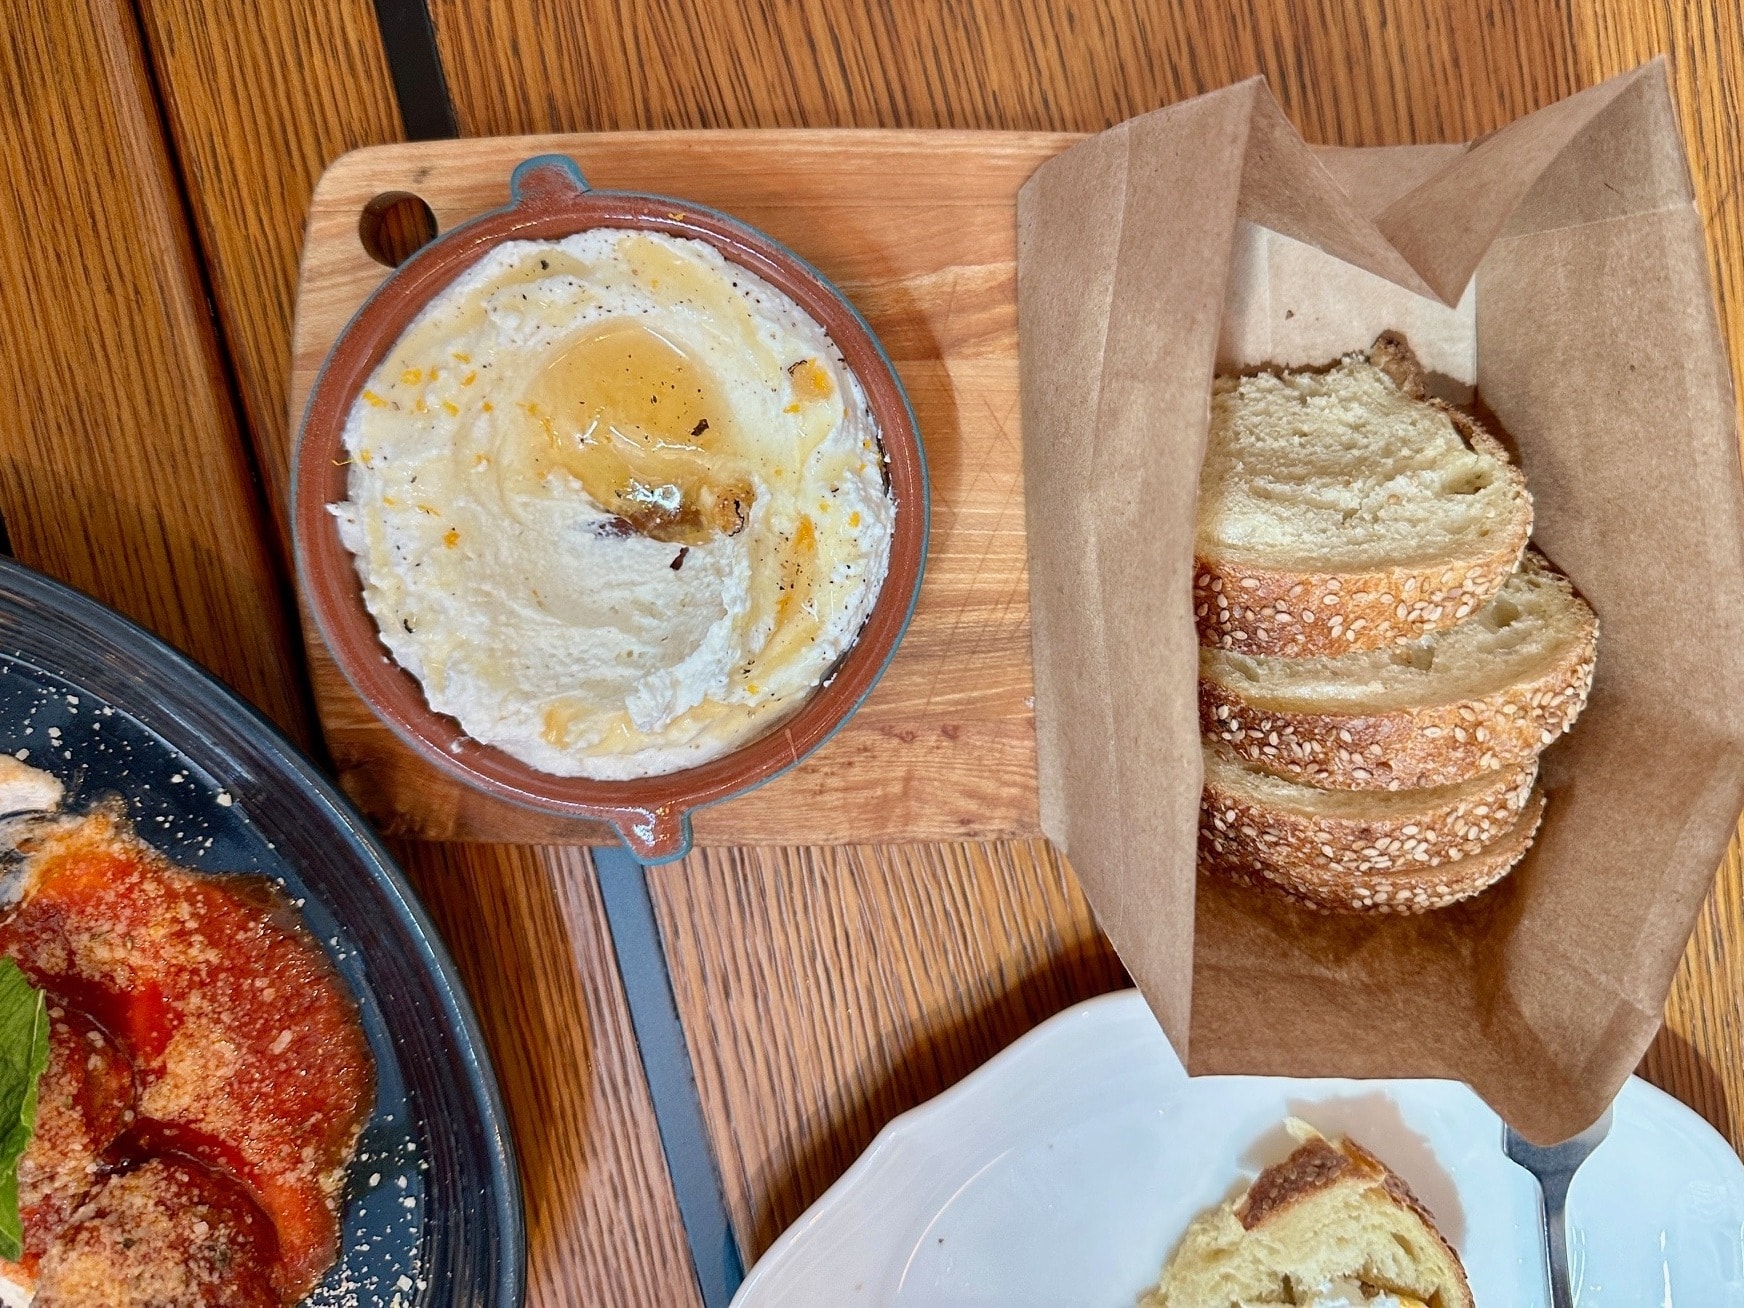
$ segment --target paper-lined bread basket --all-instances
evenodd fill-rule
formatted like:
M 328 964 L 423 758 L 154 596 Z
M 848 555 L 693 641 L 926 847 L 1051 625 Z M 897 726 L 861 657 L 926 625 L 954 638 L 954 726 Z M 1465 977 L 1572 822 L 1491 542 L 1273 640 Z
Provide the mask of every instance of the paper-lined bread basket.
M 1703 236 L 1661 62 L 1554 104 L 1470 145 L 1346 149 L 1307 147 L 1258 78 L 1124 123 L 1047 162 L 1019 197 L 1020 342 L 1043 827 L 1068 853 L 1100 920 L 1192 1072 L 1451 1077 L 1467 1081 L 1527 1136 L 1560 1139 L 1589 1124 L 1617 1092 L 1650 1041 L 1689 933 L 1744 797 L 1744 503 L 1731 380 L 1711 297 Z M 1535 499 L 1535 540 L 1599 613 L 1604 643 L 1582 723 L 1545 753 L 1539 778 L 1549 800 L 1537 841 L 1511 877 L 1471 902 L 1413 917 L 1326 917 L 1196 870 L 1202 775 L 1192 588 L 1197 495 L 1215 375 L 1256 365 L 1315 365 L 1367 347 L 1383 330 L 1402 331 L 1445 388 L 1491 413 L 1511 437 Z

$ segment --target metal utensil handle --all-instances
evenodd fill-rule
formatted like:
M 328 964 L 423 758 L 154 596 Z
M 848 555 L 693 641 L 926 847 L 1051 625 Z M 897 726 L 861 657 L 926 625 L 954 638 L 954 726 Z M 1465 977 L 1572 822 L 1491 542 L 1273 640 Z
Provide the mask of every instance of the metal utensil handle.
M 645 868 L 622 848 L 601 848 L 593 856 L 613 945 L 660 1137 L 704 1308 L 728 1308 L 744 1277 L 742 1257 L 728 1213 L 717 1160 L 712 1149 L 654 911 Z
M 1541 1178 L 1541 1211 L 1551 1308 L 1574 1308 L 1566 1220 L 1566 1204 L 1570 1178 L 1564 1177 Z

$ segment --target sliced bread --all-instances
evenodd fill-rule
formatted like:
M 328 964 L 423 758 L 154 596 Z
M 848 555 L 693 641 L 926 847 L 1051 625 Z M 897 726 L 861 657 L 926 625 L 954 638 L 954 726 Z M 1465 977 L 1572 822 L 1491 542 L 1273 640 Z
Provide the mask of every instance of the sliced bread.
M 1240 1308 L 1260 1304 L 1388 1308 L 1474 1308 L 1474 1299 L 1458 1256 L 1435 1226 L 1433 1217 L 1402 1180 L 1364 1147 L 1347 1138 L 1332 1142 L 1298 1118 L 1285 1123 L 1300 1145 L 1286 1158 L 1261 1172 L 1243 1195 L 1195 1218 L 1156 1285 L 1139 1308 Z
M 1242 763 L 1228 746 L 1215 741 L 1205 747 L 1205 785 L 1202 798 L 1201 839 L 1215 861 L 1294 869 L 1293 875 L 1345 880 L 1382 873 L 1433 868 L 1477 854 L 1514 827 L 1526 806 L 1537 772 L 1536 759 L 1514 764 L 1447 786 L 1375 792 L 1319 789 L 1263 772 Z
M 1436 864 L 1403 864 L 1391 871 L 1356 873 L 1326 867 L 1324 862 L 1291 860 L 1279 854 L 1264 862 L 1220 856 L 1201 833 L 1199 861 L 1203 870 L 1284 895 L 1309 908 L 1324 912 L 1353 913 L 1414 914 L 1442 908 L 1479 894 L 1505 877 L 1527 852 L 1541 822 L 1546 802 L 1541 791 L 1533 790 L 1513 825 L 1475 852 Z
M 1520 569 L 1481 612 L 1455 627 L 1394 648 L 1332 657 L 1291 659 L 1200 649 L 1200 718 L 1205 737 L 1228 744 L 1242 759 L 1268 772 L 1327 788 L 1369 790 L 1443 786 L 1532 758 L 1572 724 L 1586 702 L 1592 679 L 1598 631 L 1597 617 L 1569 582 L 1535 551 L 1528 551 Z
M 1532 504 L 1522 474 L 1501 445 L 1471 417 L 1427 395 L 1420 366 L 1402 338 L 1389 332 L 1364 354 L 1351 354 L 1329 368 L 1218 378 L 1214 387 L 1208 445 L 1201 475 L 1193 602 L 1202 643 L 1237 652 L 1298 657 L 1377 649 L 1453 625 L 1481 609 L 1515 568 L 1532 528 Z

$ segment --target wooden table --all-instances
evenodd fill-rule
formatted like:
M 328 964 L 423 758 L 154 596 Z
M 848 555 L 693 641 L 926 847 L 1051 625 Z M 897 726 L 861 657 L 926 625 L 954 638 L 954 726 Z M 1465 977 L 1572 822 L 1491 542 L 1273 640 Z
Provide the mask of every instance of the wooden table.
M 403 137 L 394 81 L 369 0 L 69 0 L 13 7 L 0 48 L 0 396 L 0 504 L 17 557 L 100 595 L 192 652 L 318 751 L 289 592 L 280 514 L 290 313 L 305 202 L 323 166 L 348 147 Z M 1737 6 L 1697 0 L 1531 0 L 1444 5 L 1430 0 L 1105 0 L 990 0 L 968 3 L 747 0 L 637 5 L 598 0 L 428 0 L 455 122 L 468 135 L 671 127 L 875 125 L 1084 130 L 1263 71 L 1308 139 L 1370 144 L 1471 137 L 1653 55 L 1669 50 L 1734 362 L 1744 361 L 1744 226 L 1734 197 L 1744 171 L 1736 88 L 1744 71 L 1744 20 Z M 705 852 L 653 874 L 654 900 L 739 1241 L 753 1258 L 840 1173 L 888 1117 L 944 1088 L 1053 1011 L 1124 982 L 1068 868 L 1042 843 L 745 850 Z M 696 1294 L 586 852 L 557 848 L 423 845 L 400 850 L 469 978 L 508 1096 L 525 1174 L 535 1305 L 695 1303 Z M 1744 1144 L 1744 873 L 1734 846 L 1698 927 L 1645 1072 Z M 381 0 L 393 33 L 419 35 L 418 4 Z

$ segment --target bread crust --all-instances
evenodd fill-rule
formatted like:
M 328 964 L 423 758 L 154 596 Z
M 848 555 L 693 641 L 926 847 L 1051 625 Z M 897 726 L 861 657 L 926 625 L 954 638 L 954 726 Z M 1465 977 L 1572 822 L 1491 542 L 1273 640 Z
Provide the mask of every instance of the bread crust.
M 1456 1303 L 1447 1304 L 1444 1308 L 1476 1308 L 1459 1256 L 1438 1230 L 1432 1215 L 1399 1176 L 1358 1143 L 1345 1136 L 1336 1142 L 1315 1135 L 1301 1144 L 1287 1158 L 1259 1173 L 1234 1212 L 1244 1229 L 1252 1230 L 1283 1210 L 1337 1185 L 1353 1183 L 1379 1186 L 1391 1201 L 1410 1212 L 1442 1251 L 1459 1278 L 1453 1289 L 1461 1296 Z
M 1242 760 L 1272 774 L 1332 790 L 1391 790 L 1448 785 L 1532 759 L 1572 725 L 1587 703 L 1594 672 L 1598 631 L 1597 617 L 1583 604 L 1583 631 L 1550 667 L 1533 679 L 1504 686 L 1486 696 L 1378 712 L 1344 713 L 1277 709 L 1249 701 L 1225 684 L 1204 675 L 1199 680 L 1200 726 L 1204 736 L 1227 744 Z
M 1235 1216 L 1245 1230 L 1253 1230 L 1269 1218 L 1317 1193 L 1349 1181 L 1382 1182 L 1386 1173 L 1384 1166 L 1376 1169 L 1367 1165 L 1372 1155 L 1352 1156 L 1325 1137 L 1316 1136 L 1301 1143 L 1282 1161 L 1267 1167 L 1255 1178 L 1235 1208 Z
M 1273 866 L 1317 868 L 1326 876 L 1356 876 L 1433 868 L 1474 855 L 1512 830 L 1528 803 L 1537 769 L 1536 758 L 1488 772 L 1479 786 L 1404 816 L 1357 817 L 1321 814 L 1266 803 L 1216 780 L 1209 768 L 1202 798 L 1200 837 L 1203 848 L 1219 863 L 1244 863 L 1260 869 Z
M 1240 859 L 1223 859 L 1207 843 L 1202 829 L 1199 853 L 1200 864 L 1205 870 L 1288 898 L 1315 911 L 1346 913 L 1417 914 L 1441 908 L 1477 895 L 1503 878 L 1521 860 L 1537 832 L 1546 803 L 1543 793 L 1534 790 L 1515 824 L 1496 840 L 1472 854 L 1436 865 L 1416 864 L 1389 872 L 1357 873 L 1315 864 L 1275 860 L 1263 865 Z
M 1532 502 L 1523 473 L 1502 444 L 1473 417 L 1427 394 L 1423 369 L 1402 337 L 1389 331 L 1378 338 L 1367 356 L 1409 396 L 1446 414 L 1469 446 L 1501 463 L 1514 491 L 1515 514 L 1504 530 L 1493 535 L 1489 549 L 1476 558 L 1398 565 L 1361 572 L 1303 572 L 1260 568 L 1195 552 L 1193 609 L 1201 644 L 1247 653 L 1306 657 L 1384 648 L 1451 626 L 1475 613 L 1497 592 L 1518 565 L 1533 526 Z

